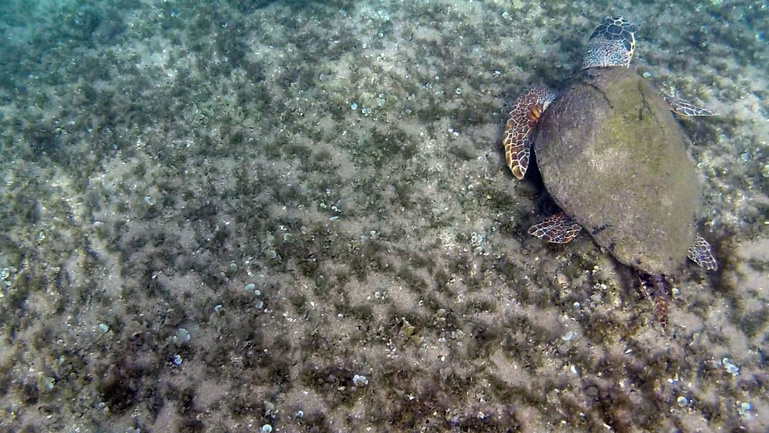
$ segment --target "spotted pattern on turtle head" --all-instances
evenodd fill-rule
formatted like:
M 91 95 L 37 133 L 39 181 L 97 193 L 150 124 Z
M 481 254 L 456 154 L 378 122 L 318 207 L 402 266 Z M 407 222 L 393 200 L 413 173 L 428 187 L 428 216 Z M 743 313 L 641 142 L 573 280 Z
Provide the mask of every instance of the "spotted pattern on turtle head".
M 636 26 L 623 17 L 605 17 L 589 38 L 587 50 L 583 59 L 582 70 L 593 67 L 601 67 L 620 66 L 629 67 L 630 62 L 635 50 L 635 36 Z

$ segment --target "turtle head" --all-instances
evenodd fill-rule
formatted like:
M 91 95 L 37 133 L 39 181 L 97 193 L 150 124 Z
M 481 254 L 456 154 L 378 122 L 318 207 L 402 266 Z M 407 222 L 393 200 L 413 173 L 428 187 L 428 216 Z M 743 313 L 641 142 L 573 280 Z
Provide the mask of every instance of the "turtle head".
M 636 26 L 623 17 L 605 17 L 590 36 L 581 69 L 582 70 L 593 67 L 600 67 L 621 66 L 628 67 L 635 50 L 635 36 Z

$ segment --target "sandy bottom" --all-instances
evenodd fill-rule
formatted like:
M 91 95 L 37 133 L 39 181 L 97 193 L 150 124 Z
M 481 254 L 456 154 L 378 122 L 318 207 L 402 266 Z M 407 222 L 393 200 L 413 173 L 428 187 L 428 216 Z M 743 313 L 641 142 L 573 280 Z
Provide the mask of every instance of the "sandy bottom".
M 769 103 L 768 8 L 757 3 L 685 2 L 672 13 L 666 2 L 381 1 L 278 2 L 235 0 L 208 3 L 147 1 L 38 4 L 5 2 L 0 29 L 0 430 L 11 432 L 316 432 L 397 431 L 653 432 L 769 431 Z M 716 111 L 717 117 L 682 120 L 705 193 L 699 231 L 714 246 L 721 268 L 709 273 L 687 262 L 674 277 L 668 329 L 662 330 L 633 273 L 595 246 L 586 232 L 566 246 L 546 245 L 527 234 L 527 228 L 552 212 L 537 180 L 515 182 L 504 163 L 500 142 L 510 103 L 530 85 L 560 87 L 578 67 L 586 39 L 603 15 L 621 13 L 639 25 L 635 68 L 660 89 Z

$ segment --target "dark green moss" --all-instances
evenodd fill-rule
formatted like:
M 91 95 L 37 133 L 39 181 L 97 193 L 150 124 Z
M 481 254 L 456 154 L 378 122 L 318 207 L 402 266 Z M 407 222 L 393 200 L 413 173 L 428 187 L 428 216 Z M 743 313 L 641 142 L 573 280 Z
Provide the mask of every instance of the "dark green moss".
M 369 130 L 370 138 L 367 143 L 367 147 L 376 158 L 399 156 L 407 160 L 411 159 L 418 153 L 419 149 L 416 143 L 402 129 L 392 128 L 386 131 L 381 131 L 379 128 L 373 127 Z
M 405 264 L 398 269 L 397 276 L 402 279 L 409 289 L 418 293 L 424 293 L 429 287 L 426 281 L 414 272 L 413 272 L 411 267 Z
M 351 317 L 364 323 L 369 323 L 374 320 L 374 314 L 371 306 L 367 305 L 355 306 L 356 307 L 351 306 L 347 303 L 336 303 L 335 306 L 335 310 L 338 314 L 342 314 L 346 317 Z
M 307 386 L 315 390 L 325 401 L 332 408 L 350 405 L 362 390 L 359 391 L 358 387 L 353 386 L 352 379 L 357 372 L 353 370 L 347 365 L 337 365 L 321 366 L 319 369 L 317 365 L 307 365 L 300 374 L 300 380 Z
M 46 154 L 50 155 L 56 153 L 60 146 L 60 140 L 59 136 L 56 132 L 56 128 L 48 122 L 39 119 L 26 123 L 24 129 L 24 133 L 26 140 L 30 145 L 31 150 L 36 154 Z
M 765 308 L 755 310 L 741 316 L 739 321 L 740 327 L 750 338 L 753 338 L 760 334 L 766 327 L 767 323 L 769 323 L 769 311 Z
M 423 98 L 422 103 L 416 108 L 415 113 L 418 119 L 422 122 L 430 123 L 439 121 L 442 118 L 449 117 L 449 115 L 437 99 L 432 95 L 424 95 Z M 434 130 L 430 131 L 430 135 L 434 137 Z M 434 128 L 433 124 L 427 128 Z
M 123 413 L 136 403 L 139 397 L 138 392 L 140 385 L 141 370 L 137 368 L 128 366 L 121 366 L 112 373 L 101 379 L 97 385 L 101 398 L 108 406 L 111 412 L 116 413 Z
M 392 205 L 398 207 L 402 207 L 403 209 L 410 210 L 414 208 L 416 204 L 413 198 L 413 195 L 415 191 L 413 186 L 410 182 L 406 181 L 396 181 L 392 186 L 394 187 L 396 194 L 393 201 Z
M 62 24 L 57 27 L 63 36 L 76 39 L 82 41 L 89 39 L 100 23 L 102 11 L 92 6 L 79 5 L 77 6 L 71 6 L 61 9 L 56 21 Z
M 226 61 L 230 66 L 230 68 L 235 68 L 243 66 L 246 54 L 248 51 L 244 41 L 244 24 L 236 19 L 228 18 L 220 25 L 220 29 L 216 34 L 215 44 L 218 52 L 222 55 L 226 56 Z

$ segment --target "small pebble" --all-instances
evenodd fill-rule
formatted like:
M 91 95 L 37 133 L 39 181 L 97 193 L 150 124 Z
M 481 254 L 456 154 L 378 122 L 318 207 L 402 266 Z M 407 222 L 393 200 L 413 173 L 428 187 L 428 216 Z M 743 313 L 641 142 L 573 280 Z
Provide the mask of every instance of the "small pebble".
M 751 412 L 753 408 L 752 404 L 748 402 L 744 402 L 739 405 L 738 410 L 740 417 L 747 420 L 752 420 L 753 416 Z
M 274 412 L 276 408 L 275 404 L 269 401 L 264 401 L 264 408 L 266 413 L 269 414 L 273 413 Z
M 53 390 L 55 383 L 55 379 L 54 378 L 49 376 L 46 376 L 42 378 L 42 384 L 44 391 L 48 392 L 52 390 Z
M 180 345 L 184 344 L 190 341 L 191 337 L 190 333 L 184 328 L 179 328 L 176 333 L 172 339 L 175 344 Z
M 253 283 L 248 283 L 247 285 L 246 283 L 245 289 L 248 291 L 253 291 L 255 288 L 255 284 Z
M 740 375 L 739 374 L 739 367 L 735 365 L 730 361 L 728 357 L 723 357 L 722 362 L 726 369 L 728 373 L 734 376 Z

